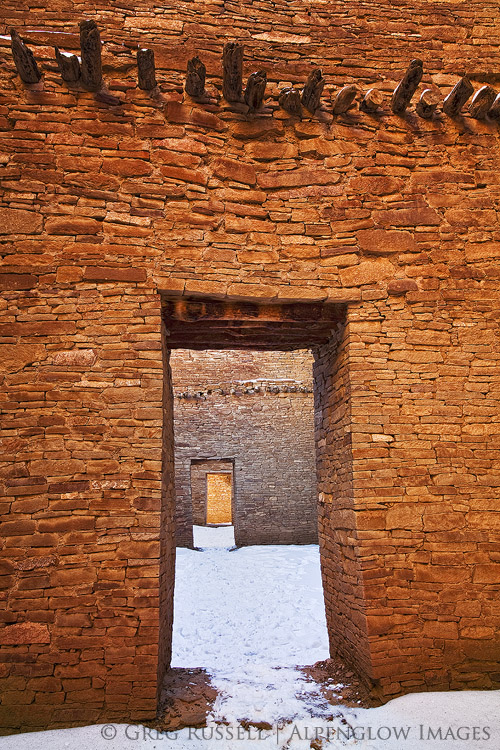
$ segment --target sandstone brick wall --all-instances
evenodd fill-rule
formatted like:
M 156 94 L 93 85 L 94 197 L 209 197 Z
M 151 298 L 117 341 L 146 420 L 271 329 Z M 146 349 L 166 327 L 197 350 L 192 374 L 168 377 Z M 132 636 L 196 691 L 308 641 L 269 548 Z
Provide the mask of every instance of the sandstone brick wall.
M 346 330 L 343 324 L 327 343 L 315 350 L 314 374 L 315 394 L 319 532 L 322 561 L 323 587 L 331 653 L 337 654 L 349 663 L 354 664 L 361 675 L 373 676 L 367 633 L 365 610 L 366 605 L 358 541 L 353 474 L 351 419 L 352 396 Z
M 1 34 L 13 25 L 23 33 L 43 67 L 43 85 L 25 86 L 15 73 L 6 37 L 0 37 L 0 119 L 2 154 L 0 225 L 2 245 L 0 327 L 2 383 L 1 530 L 2 642 L 0 724 L 8 731 L 114 719 L 135 720 L 154 715 L 157 676 L 168 662 L 173 576 L 172 443 L 168 425 L 162 434 L 164 409 L 160 311 L 161 293 L 262 301 L 327 300 L 348 305 L 343 345 L 350 419 L 343 425 L 335 407 L 324 408 L 335 429 L 329 443 L 343 446 L 345 481 L 341 495 L 323 490 L 323 557 L 332 645 L 348 656 L 353 636 L 363 642 L 363 666 L 386 696 L 414 689 L 498 686 L 500 651 L 498 495 L 499 402 L 498 263 L 499 158 L 497 124 L 465 117 L 421 121 L 412 107 L 404 118 L 390 114 L 387 104 L 376 116 L 358 112 L 332 118 L 328 102 L 331 91 L 351 82 L 390 93 L 413 56 L 424 59 L 424 81 L 446 95 L 465 70 L 477 89 L 485 82 L 498 86 L 498 26 L 496 5 L 483 2 L 383 2 L 369 6 L 330 2 L 167 3 L 155 9 L 141 0 L 92 6 L 50 1 L 35 10 L 11 0 L 2 4 Z M 76 53 L 78 22 L 90 11 L 102 27 L 105 84 L 126 103 L 112 108 L 83 91 L 66 87 L 53 65 L 53 43 Z M 219 101 L 222 44 L 237 39 L 245 43 L 245 76 L 259 66 L 268 70 L 270 97 L 263 112 L 253 115 Z M 316 64 L 328 78 L 321 112 L 297 121 L 276 106 L 277 91 L 288 82 L 301 85 Z M 197 52 L 207 64 L 209 101 L 197 104 L 181 93 L 186 60 Z M 161 92 L 154 98 L 136 88 L 136 44 L 155 48 Z M 351 554 L 345 591 L 332 580 L 344 566 L 343 549 Z M 354 574 L 361 570 L 364 602 Z M 342 534 L 333 531 L 343 509 Z
M 171 353 L 174 389 L 174 425 L 176 448 L 177 536 L 180 545 L 193 545 L 192 526 L 196 499 L 199 520 L 199 492 L 192 493 L 193 459 L 224 459 L 232 461 L 234 475 L 233 519 L 236 544 L 295 544 L 317 542 L 316 483 L 314 436 L 314 411 L 312 391 L 312 356 L 309 351 L 273 352 L 226 350 L 191 351 L 179 349 Z M 219 460 L 211 471 L 223 465 Z

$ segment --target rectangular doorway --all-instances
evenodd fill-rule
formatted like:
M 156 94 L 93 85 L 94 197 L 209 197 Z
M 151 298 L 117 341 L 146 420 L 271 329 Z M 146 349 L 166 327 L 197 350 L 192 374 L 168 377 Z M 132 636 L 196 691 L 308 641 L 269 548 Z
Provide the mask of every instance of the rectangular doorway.
M 197 526 L 228 524 L 234 523 L 234 499 L 234 460 L 230 458 L 209 458 L 205 459 L 190 459 L 190 480 L 192 519 L 192 525 Z
M 360 537 L 356 525 L 353 461 L 353 423 L 351 411 L 351 367 L 356 341 L 349 329 L 344 306 L 332 303 L 267 303 L 211 299 L 165 298 L 162 307 L 164 366 L 164 422 L 163 489 L 164 547 L 160 593 L 160 638 L 159 677 L 169 667 L 172 651 L 174 531 L 176 503 L 174 460 L 174 402 L 189 402 L 193 413 L 212 398 L 214 391 L 211 383 L 192 391 L 182 384 L 181 392 L 175 392 L 169 356 L 177 350 L 287 352 L 310 349 L 313 357 L 314 432 L 316 493 L 319 545 L 325 608 L 321 599 L 321 579 L 319 563 L 315 563 L 319 578 L 319 599 L 297 606 L 296 598 L 291 597 L 290 622 L 294 612 L 308 612 L 312 617 L 326 612 L 330 652 L 344 659 L 362 674 L 370 675 L 371 659 L 365 616 L 365 591 L 358 556 Z M 220 591 L 210 583 L 218 576 L 217 570 L 206 577 L 205 550 L 177 549 L 177 558 L 198 565 L 197 571 L 185 572 L 184 616 L 179 629 L 183 642 L 177 644 L 175 658 L 179 663 L 221 668 L 221 644 L 227 641 L 221 628 L 239 617 L 260 595 L 248 596 L 248 570 L 253 572 L 257 592 L 263 592 L 257 564 L 248 565 L 245 556 L 254 554 L 249 546 L 258 546 L 263 556 L 269 555 L 263 544 L 241 536 L 236 541 L 237 551 L 226 549 L 219 553 L 227 558 L 227 573 L 234 582 L 237 561 L 242 560 L 241 579 L 224 600 L 225 613 L 220 617 L 220 602 L 212 608 L 208 602 L 203 611 L 219 613 L 218 617 L 203 631 L 214 635 L 202 642 L 198 632 L 188 632 L 184 623 L 196 623 L 202 595 Z M 285 659 L 271 640 L 267 645 L 273 657 L 282 660 L 275 667 L 308 663 L 320 658 L 309 641 L 304 654 L 292 649 L 305 647 L 305 636 L 293 641 L 285 638 L 285 645 L 293 647 Z M 264 639 L 259 638 L 246 649 L 236 650 L 247 659 L 238 669 L 254 663 L 257 652 L 269 665 Z M 264 393 L 278 393 L 283 400 L 296 391 L 278 372 Z M 232 501 L 237 507 L 231 518 L 238 527 L 244 477 L 238 459 L 235 473 L 236 495 Z M 254 502 L 248 509 L 249 529 L 263 527 L 269 502 L 264 509 Z M 270 440 L 264 449 L 256 448 L 253 462 L 254 478 L 258 479 L 263 458 L 277 453 Z M 236 397 L 254 399 L 262 384 L 245 382 L 233 390 Z M 284 564 L 284 588 L 290 583 L 290 570 L 298 573 L 309 565 Z M 297 446 L 297 431 L 292 424 L 285 447 Z M 294 533 L 297 526 L 295 515 L 287 512 L 283 517 Z M 186 527 L 194 525 L 190 503 L 185 502 Z M 218 418 L 207 430 L 220 431 L 225 422 Z M 294 554 L 302 559 L 308 549 L 297 544 Z M 192 454 L 191 445 L 178 440 L 176 445 Z M 285 555 L 287 551 L 272 542 L 277 555 Z M 272 602 L 281 601 L 281 591 L 270 595 Z M 235 664 L 225 665 L 228 675 L 235 674 Z M 258 612 L 274 610 L 265 601 Z M 192 591 L 192 581 L 199 583 L 199 596 Z M 276 488 L 282 481 L 282 475 L 276 472 Z M 304 621 L 304 634 L 310 630 L 310 621 Z M 217 382 L 218 395 L 227 388 Z M 275 561 L 270 560 L 269 570 L 274 573 Z M 204 458 L 225 454 L 209 452 Z M 182 586 L 176 584 L 177 593 L 182 596 Z M 260 632 L 256 623 L 250 635 Z M 310 592 L 306 585 L 303 594 L 307 598 Z M 292 576 L 291 594 L 296 583 Z M 237 600 L 243 591 L 244 601 Z

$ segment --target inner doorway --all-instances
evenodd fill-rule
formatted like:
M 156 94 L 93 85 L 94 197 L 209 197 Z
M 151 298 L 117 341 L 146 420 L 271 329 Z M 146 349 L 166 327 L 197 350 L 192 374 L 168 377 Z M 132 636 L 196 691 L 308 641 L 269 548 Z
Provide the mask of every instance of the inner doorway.
M 206 521 L 207 525 L 226 525 L 232 523 L 232 475 L 229 473 L 206 473 Z

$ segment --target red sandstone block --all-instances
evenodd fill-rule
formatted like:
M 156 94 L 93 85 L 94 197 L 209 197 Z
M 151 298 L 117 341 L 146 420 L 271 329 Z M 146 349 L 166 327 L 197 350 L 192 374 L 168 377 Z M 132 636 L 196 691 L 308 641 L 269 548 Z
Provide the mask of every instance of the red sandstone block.
M 0 273 L 0 290 L 22 290 L 34 288 L 38 282 L 37 277 L 29 274 L 7 273 Z
M 35 695 L 34 691 L 28 690 L 12 690 L 4 689 L 2 692 L 2 705 L 8 706 L 27 705 L 33 702 Z
M 71 334 L 76 332 L 76 326 L 74 322 L 58 322 L 46 321 L 42 323 L 10 323 L 0 324 L 0 336 L 39 336 L 62 335 L 66 333 Z
M 95 520 L 93 516 L 77 515 L 73 515 L 69 516 L 58 516 L 51 518 L 43 518 L 38 521 L 38 530 L 41 532 L 62 532 L 76 530 L 94 530 Z
M 164 176 L 164 177 L 188 183 L 192 183 L 204 186 L 208 181 L 208 174 L 201 170 L 188 169 L 180 167 L 170 166 L 164 166 L 159 169 Z
M 253 166 L 233 159 L 225 158 L 218 158 L 213 164 L 213 170 L 214 174 L 222 178 L 250 185 L 254 185 L 256 182 L 256 174 Z
M 364 230 L 359 230 L 356 234 L 360 248 L 368 253 L 377 254 L 387 254 L 396 253 L 415 252 L 417 249 L 413 234 L 407 231 L 376 229 L 366 229 Z
M 396 268 L 389 260 L 382 258 L 378 260 L 362 262 L 358 265 L 340 269 L 339 273 L 342 285 L 346 287 L 357 286 L 365 284 L 370 284 L 387 279 L 394 275 Z
M 152 168 L 148 161 L 141 159 L 113 158 L 104 158 L 102 167 L 102 171 L 126 177 L 136 177 L 141 175 L 143 176 L 151 174 Z
M 50 636 L 47 626 L 39 623 L 27 622 L 16 624 L 3 626 L 0 630 L 0 645 L 18 645 L 33 644 L 37 643 L 41 644 L 50 642 Z
M 18 497 L 26 495 L 36 495 L 45 493 L 49 486 L 45 483 L 43 484 L 28 484 L 24 486 L 7 487 L 5 491 L 5 496 L 13 496 Z M 21 510 L 18 504 L 16 510 Z
M 42 217 L 37 211 L 28 211 L 20 209 L 2 207 L 0 210 L 0 234 L 37 234 L 41 232 L 42 226 Z
M 253 159 L 260 161 L 273 161 L 281 159 L 294 158 L 297 154 L 297 148 L 295 144 L 289 143 L 276 143 L 260 141 L 256 143 L 250 143 L 245 145 L 245 152 Z
M 29 534 L 35 531 L 36 525 L 35 521 L 26 519 L 24 520 L 6 521 L 0 524 L 0 534 L 3 536 L 13 536 Z
M 457 622 L 436 621 L 428 621 L 424 623 L 423 631 L 424 635 L 433 638 L 458 639 L 458 627 Z
M 223 121 L 215 115 L 209 112 L 184 105 L 177 102 L 168 102 L 165 107 L 165 113 L 166 119 L 170 122 L 186 124 L 194 124 L 216 130 L 221 131 L 227 127 Z
M 240 140 L 252 140 L 258 138 L 263 139 L 267 137 L 279 135 L 283 134 L 284 130 L 283 124 L 273 119 L 269 118 L 270 119 L 254 120 L 243 122 L 239 122 L 234 125 L 232 129 L 232 133 L 234 137 Z
M 411 182 L 419 184 L 430 185 L 434 183 L 457 183 L 474 184 L 475 180 L 474 175 L 462 172 L 451 170 L 436 170 L 428 169 L 421 172 L 416 171 L 411 173 Z
M 386 510 L 368 510 L 370 511 L 358 512 L 356 515 L 355 523 L 358 529 L 368 530 L 369 529 L 385 529 L 386 514 Z
M 45 230 L 48 234 L 57 235 L 92 235 L 96 234 L 102 230 L 102 222 L 98 221 L 94 219 L 85 217 L 68 216 L 66 217 L 56 217 L 47 219 L 45 223 Z
M 87 491 L 90 487 L 90 483 L 87 479 L 82 481 L 76 481 L 58 482 L 49 484 L 48 489 L 48 494 L 56 494 L 58 495 L 63 494 L 81 493 Z
M 476 565 L 474 569 L 473 578 L 473 583 L 490 584 L 496 584 L 500 583 L 500 565 L 497 563 L 488 564 Z
M 78 678 L 62 679 L 63 690 L 66 692 L 71 692 L 79 690 L 88 689 L 91 685 L 91 681 L 90 677 L 80 677 Z
M 460 648 L 467 657 L 479 661 L 497 663 L 500 661 L 500 643 L 494 640 L 472 639 L 461 639 L 460 644 Z
M 60 679 L 54 677 L 48 676 L 40 677 L 29 679 L 27 683 L 27 688 L 36 691 L 41 691 L 44 693 L 57 692 L 61 691 L 62 684 Z
M 398 209 L 390 209 L 373 212 L 373 217 L 375 221 L 383 226 L 414 226 L 418 227 L 423 226 L 436 226 L 441 223 L 441 219 L 438 213 L 429 207 L 418 207 L 420 208 Z
M 82 707 L 80 701 L 76 700 L 76 706 L 66 705 L 58 707 L 56 713 L 58 722 L 60 727 L 73 726 L 75 722 L 89 724 L 94 724 L 98 722 L 100 714 L 100 708 L 94 708 L 94 705 L 103 706 L 103 697 L 99 697 L 95 704 L 88 704 Z
M 80 584 L 91 583 L 95 581 L 96 577 L 96 572 L 95 568 L 60 568 L 54 571 L 50 575 L 50 586 L 75 586 Z
M 88 281 L 107 282 L 113 281 L 136 282 L 145 281 L 147 276 L 145 268 L 119 268 L 109 267 L 87 266 L 84 272 L 84 280 Z
M 394 279 L 388 283 L 387 289 L 389 294 L 397 295 L 404 294 L 410 291 L 418 291 L 418 286 L 416 282 L 412 280 L 408 279 Z
M 426 329 L 424 330 L 412 330 L 407 333 L 406 340 L 408 344 L 438 347 L 445 346 L 449 346 L 451 342 L 451 338 L 449 333 L 441 331 L 435 331 Z
M 426 565 L 415 565 L 415 580 L 419 581 L 439 583 L 462 583 L 471 579 L 471 570 L 465 566 L 448 566 Z
M 51 556 L 41 556 L 24 558 L 16 561 L 13 566 L 18 570 L 24 571 L 48 567 L 56 563 L 57 559 L 55 556 L 49 555 Z
M 252 218 L 246 218 L 231 216 L 227 215 L 225 219 L 225 227 L 227 232 L 240 232 L 244 233 L 249 232 L 274 232 L 274 224 L 269 221 L 264 221 Z
M 33 590 L 46 588 L 49 584 L 49 579 L 48 575 L 28 575 L 19 580 L 17 587 L 17 592 L 28 591 L 30 592 L 30 597 L 34 592 Z
M 66 458 L 62 458 L 58 460 L 54 459 L 50 460 L 39 459 L 31 461 L 31 471 L 35 474 L 50 477 L 60 475 L 73 475 L 84 471 L 85 466 L 84 462 L 76 459 Z
M 127 541 L 118 543 L 116 553 L 117 559 L 124 558 L 142 559 L 143 558 L 157 558 L 159 555 L 159 542 L 155 541 Z
M 321 168 L 310 169 L 306 168 L 301 168 L 284 172 L 274 172 L 274 171 L 259 175 L 258 180 L 259 186 L 265 189 L 281 188 L 286 187 L 296 187 L 314 185 L 327 185 L 337 183 L 340 179 L 340 175 L 334 171 Z
M 262 284 L 233 283 L 228 286 L 228 296 L 232 298 L 245 300 L 258 298 L 261 300 L 270 299 L 277 299 L 278 287 L 273 287 Z
M 404 180 L 384 175 L 371 175 L 369 176 L 361 176 L 352 178 L 349 183 L 349 189 L 358 195 L 386 195 L 399 192 L 404 187 Z

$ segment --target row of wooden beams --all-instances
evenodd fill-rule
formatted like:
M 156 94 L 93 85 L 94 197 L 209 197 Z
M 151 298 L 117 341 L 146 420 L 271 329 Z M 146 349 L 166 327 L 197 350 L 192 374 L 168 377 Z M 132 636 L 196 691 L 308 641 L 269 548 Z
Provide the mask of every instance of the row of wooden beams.
M 398 115 L 403 115 L 417 89 L 423 74 L 423 62 L 419 59 L 414 59 L 411 62 L 403 78 L 394 91 L 391 100 L 391 110 Z
M 122 101 L 103 90 L 100 32 L 94 20 L 85 20 L 80 23 L 80 37 L 81 57 L 54 49 L 62 79 L 69 83 L 81 82 L 85 88 L 96 93 L 96 98 L 113 106 Z M 230 42 L 223 47 L 222 66 L 223 70 L 222 93 L 227 102 L 245 102 L 252 111 L 259 110 L 264 100 L 268 77 L 263 69 L 250 74 L 243 94 L 243 44 Z M 279 95 L 279 105 L 292 116 L 301 117 L 303 107 L 313 114 L 319 107 L 325 81 L 320 68 L 314 68 L 302 89 L 291 87 L 283 89 Z M 404 76 L 393 92 L 390 104 L 393 113 L 403 116 L 420 83 L 423 73 L 423 60 L 413 59 Z M 37 84 L 42 76 L 33 53 L 15 30 L 11 29 L 11 48 L 17 71 L 24 83 Z M 476 119 L 500 119 L 500 96 L 491 86 L 483 86 L 474 96 L 469 106 L 469 114 Z M 444 100 L 442 108 L 444 113 L 451 117 L 458 116 L 469 98 L 475 93 L 468 76 L 463 76 Z M 151 91 L 157 87 L 154 53 L 151 49 L 137 48 L 138 85 L 142 90 Z M 186 93 L 193 98 L 201 98 L 205 91 L 206 67 L 197 56 L 188 61 L 185 86 Z M 354 105 L 360 90 L 351 83 L 335 94 L 332 101 L 332 111 L 335 115 L 345 113 Z M 431 89 L 424 89 L 416 107 L 417 114 L 424 119 L 432 119 L 440 102 L 439 94 Z M 383 105 L 384 97 L 380 90 L 373 88 L 366 92 L 360 104 L 360 110 L 375 114 Z

